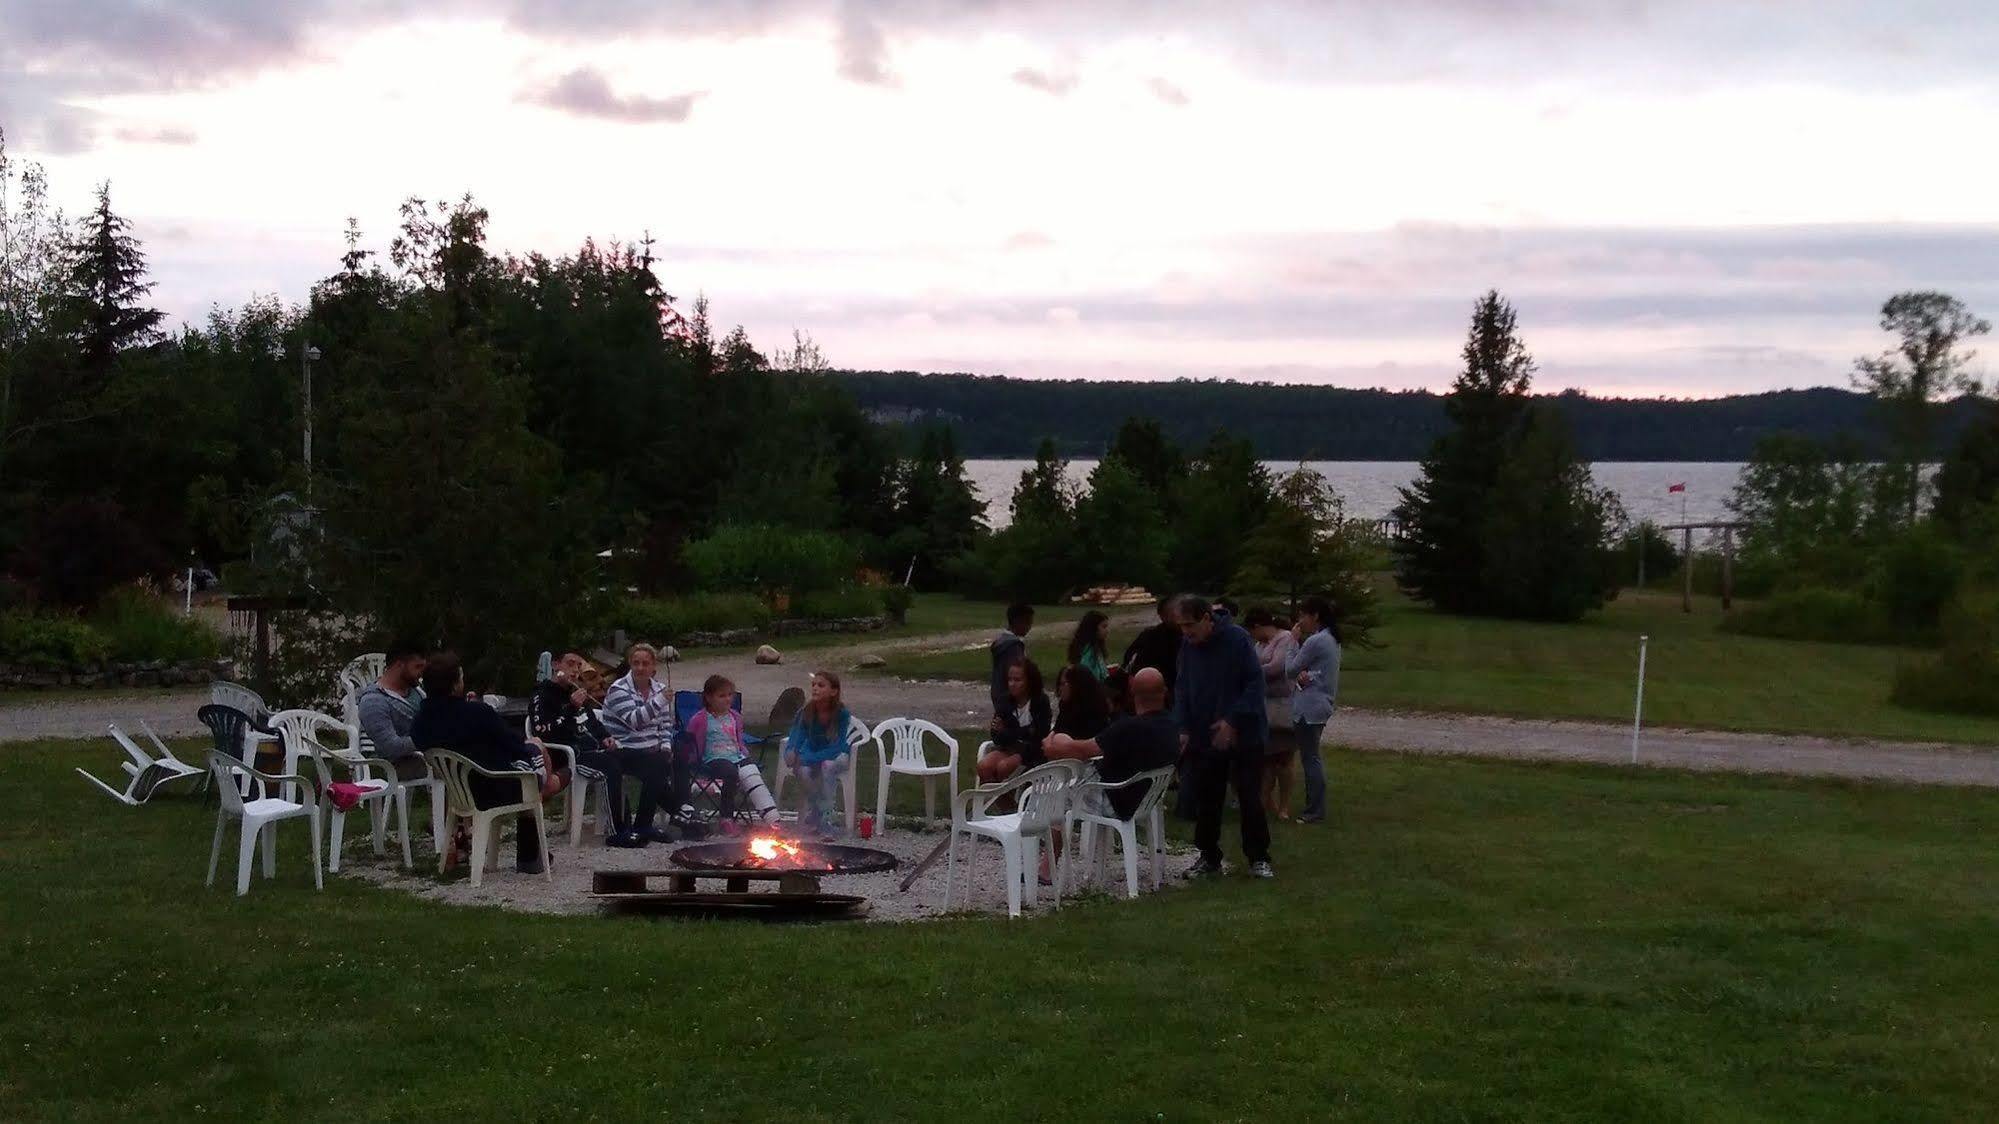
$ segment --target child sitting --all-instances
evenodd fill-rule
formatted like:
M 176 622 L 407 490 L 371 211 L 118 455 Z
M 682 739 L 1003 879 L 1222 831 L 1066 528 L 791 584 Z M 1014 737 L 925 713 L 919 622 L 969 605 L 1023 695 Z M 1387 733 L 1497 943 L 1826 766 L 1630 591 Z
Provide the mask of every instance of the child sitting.
M 686 731 L 698 756 L 700 772 L 723 782 L 722 808 L 733 809 L 739 791 L 760 820 L 769 825 L 779 819 L 775 802 L 756 765 L 750 761 L 744 741 L 744 729 L 742 715 L 731 707 L 736 686 L 725 677 L 711 674 L 703 684 L 702 697 L 704 709 L 688 720 Z M 724 831 L 731 830 L 734 820 L 724 818 Z
M 823 841 L 837 837 L 830 823 L 834 797 L 845 773 L 853 766 L 848 735 L 853 718 L 842 702 L 840 678 L 834 673 L 822 671 L 812 674 L 809 700 L 799 711 L 785 741 L 784 761 L 801 783 L 803 798 L 799 815 L 800 831 L 816 834 Z

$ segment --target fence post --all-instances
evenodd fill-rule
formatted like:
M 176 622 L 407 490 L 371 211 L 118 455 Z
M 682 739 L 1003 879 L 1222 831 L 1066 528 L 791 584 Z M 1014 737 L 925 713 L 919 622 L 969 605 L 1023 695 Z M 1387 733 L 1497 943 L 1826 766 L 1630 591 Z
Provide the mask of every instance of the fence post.
M 1647 655 L 1649 637 L 1641 634 L 1637 684 L 1632 732 L 1630 764 L 1636 765 L 1638 758 L 1638 750 L 1642 716 Z

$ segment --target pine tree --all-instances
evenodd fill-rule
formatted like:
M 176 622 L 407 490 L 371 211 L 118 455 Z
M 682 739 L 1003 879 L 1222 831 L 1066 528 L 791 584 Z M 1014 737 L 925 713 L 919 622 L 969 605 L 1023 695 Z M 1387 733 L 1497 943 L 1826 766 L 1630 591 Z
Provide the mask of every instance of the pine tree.
M 1278 596 L 1292 612 L 1304 597 L 1316 594 L 1330 597 L 1340 614 L 1343 639 L 1347 645 L 1372 646 L 1371 635 L 1380 620 L 1377 594 L 1366 564 L 1372 548 L 1359 525 L 1346 520 L 1342 500 L 1320 473 L 1302 466 L 1278 480 L 1263 519 L 1244 544 L 1243 558 L 1228 588 L 1239 596 Z
M 1412 486 L 1403 489 L 1396 514 L 1404 533 L 1395 544 L 1397 582 L 1408 594 L 1453 612 L 1487 611 L 1482 575 L 1485 551 L 1481 523 L 1484 509 L 1495 486 L 1506 444 L 1525 409 L 1535 363 L 1516 334 L 1516 312 L 1496 291 L 1488 291 L 1476 304 L 1462 354 L 1464 366 L 1444 404 L 1453 428 L 1435 441 Z
M 111 209 L 109 181 L 98 188 L 96 208 L 81 220 L 76 236 L 69 246 L 64 288 L 71 335 L 78 349 L 83 372 L 96 385 L 108 378 L 114 356 L 123 349 L 158 342 L 163 314 L 140 303 L 152 290 L 139 240 L 130 233 L 129 223 Z

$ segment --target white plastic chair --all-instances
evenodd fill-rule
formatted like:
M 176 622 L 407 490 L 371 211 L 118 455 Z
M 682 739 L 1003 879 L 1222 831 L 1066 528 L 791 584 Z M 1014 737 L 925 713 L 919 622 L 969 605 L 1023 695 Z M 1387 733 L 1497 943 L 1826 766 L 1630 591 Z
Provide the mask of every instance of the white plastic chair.
M 1145 851 L 1151 855 L 1153 889 L 1158 889 L 1164 878 L 1164 825 L 1163 802 L 1176 768 L 1170 764 L 1114 783 L 1100 780 L 1093 766 L 1072 792 L 1065 834 L 1069 840 L 1070 856 L 1067 871 L 1089 871 L 1108 856 L 1110 838 L 1114 834 L 1124 862 L 1127 897 L 1136 898 L 1139 894 L 1137 829 L 1142 823 L 1148 835 Z M 1086 801 L 1091 794 L 1106 794 L 1150 782 L 1130 820 L 1086 811 Z M 1098 849 L 1100 838 L 1104 848 Z
M 610 809 L 610 792 L 607 778 L 597 770 L 577 764 L 577 752 L 573 747 L 557 742 L 544 742 L 553 769 L 568 769 L 572 781 L 563 795 L 563 826 L 567 827 L 571 848 L 580 848 L 584 820 L 591 817 L 589 810 L 591 794 L 596 796 L 594 819 L 600 834 L 607 837 L 613 833 L 616 824 Z M 528 723 L 524 720 L 524 736 L 527 732 Z
M 357 753 L 372 749 L 372 745 L 360 731 L 358 700 L 360 694 L 367 686 L 380 678 L 386 668 L 386 655 L 382 653 L 365 653 L 350 661 L 337 676 L 341 699 L 341 719 L 352 728 L 353 733 L 349 748 Z
M 885 833 L 887 805 L 891 776 L 901 774 L 922 777 L 924 782 L 926 818 L 935 820 L 934 783 L 937 777 L 945 778 L 950 801 L 958 798 L 958 742 L 935 724 L 922 719 L 892 718 L 884 721 L 873 730 L 879 765 L 875 831 Z M 940 740 L 949 751 L 944 765 L 930 765 L 925 748 L 926 737 Z
M 142 720 L 142 729 L 159 752 L 157 757 L 138 746 L 114 723 L 108 727 L 113 738 L 131 759 L 119 764 L 130 780 L 123 792 L 79 767 L 75 771 L 117 800 L 129 806 L 139 806 L 166 784 L 178 780 L 202 777 L 207 771 L 178 759 Z
M 380 806 L 371 806 L 371 834 L 376 855 L 382 853 L 392 806 L 396 818 L 407 865 L 413 865 L 414 839 L 410 829 L 412 792 L 427 795 L 430 802 L 430 824 L 433 846 L 441 854 L 445 845 L 446 798 L 442 781 L 429 769 L 421 778 L 405 779 L 399 775 L 394 762 L 334 744 L 320 733 L 337 731 L 345 747 L 352 747 L 355 728 L 324 714 L 309 710 L 291 710 L 272 715 L 271 723 L 283 737 L 288 726 L 294 727 L 315 743 L 357 783 L 366 780 L 380 783 L 389 790 Z M 305 746 L 287 739 L 285 754 L 287 771 L 297 772 Z M 339 871 L 337 857 L 329 869 Z
M 261 834 L 264 878 L 269 879 L 275 875 L 275 824 L 287 819 L 304 818 L 310 827 L 315 888 L 324 889 L 320 855 L 321 833 L 316 804 L 291 801 L 270 795 L 274 786 L 288 784 L 310 785 L 303 776 L 265 774 L 211 750 L 207 762 L 220 801 L 206 885 L 213 886 L 227 822 L 233 817 L 242 823 L 236 893 L 240 896 L 247 893 L 251 876 L 253 854 Z M 247 798 L 238 788 L 239 783 L 257 796 Z
M 1001 783 L 978 786 L 953 796 L 951 834 L 947 857 L 944 909 L 950 908 L 959 838 L 964 837 L 969 847 L 966 860 L 968 882 L 976 888 L 977 840 L 982 837 L 999 842 L 1004 853 L 1008 917 L 1019 917 L 1024 899 L 1030 907 L 1037 901 L 1039 846 L 1063 820 L 1067 810 L 1067 794 L 1078 781 L 1080 763 L 1059 759 L 1023 771 Z M 1016 811 L 994 815 L 990 810 L 996 801 L 1011 794 L 1016 800 Z M 1063 881 L 1058 872 L 1053 880 L 1055 903 L 1059 905 Z
M 447 795 L 449 820 L 468 819 L 472 821 L 473 835 L 470 859 L 470 882 L 475 888 L 481 884 L 484 867 L 490 861 L 495 861 L 499 839 L 497 820 L 507 816 L 523 817 L 518 830 L 527 830 L 529 817 L 540 841 L 544 877 L 552 883 L 552 861 L 548 850 L 545 819 L 539 788 L 540 775 L 532 770 L 487 770 L 458 753 L 434 748 L 425 752 L 433 773 L 443 778 Z M 520 781 L 522 797 L 520 801 L 482 809 L 475 805 L 469 779 L 475 775 L 488 778 Z M 442 874 L 447 847 L 439 847 L 439 869 Z
M 851 836 L 855 831 L 857 815 L 857 779 L 860 748 L 873 739 L 874 735 L 863 721 L 850 717 L 847 739 L 850 748 L 847 767 L 841 777 L 841 793 L 846 831 Z M 771 787 L 773 798 L 781 809 L 785 783 L 797 780 L 786 760 L 785 754 L 788 747 L 788 734 L 778 738 L 778 755 Z M 806 794 L 800 781 L 799 806 L 793 815 L 802 815 Z M 877 831 L 882 822 L 877 816 Z
M 344 747 L 349 727 L 332 717 L 308 710 L 287 710 L 273 716 L 271 722 L 285 740 L 287 771 L 303 773 L 302 763 L 309 760 L 317 781 L 319 814 L 331 825 L 327 864 L 328 873 L 339 873 L 347 812 L 336 805 L 328 788 L 335 782 L 335 766 L 353 784 L 365 790 L 356 805 L 366 805 L 370 820 L 372 845 L 375 855 L 384 853 L 386 832 L 392 813 L 400 813 L 398 825 L 405 867 L 413 867 L 413 852 L 406 795 L 400 794 L 392 762 L 352 755 L 330 746 L 320 736 L 322 732 L 338 735 L 336 744 Z

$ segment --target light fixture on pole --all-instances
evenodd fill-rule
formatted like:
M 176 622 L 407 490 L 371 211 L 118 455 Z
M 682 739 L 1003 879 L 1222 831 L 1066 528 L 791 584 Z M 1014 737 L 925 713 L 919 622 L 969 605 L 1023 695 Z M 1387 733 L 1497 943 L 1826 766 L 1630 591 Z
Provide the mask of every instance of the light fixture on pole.
M 312 490 L 312 426 L 313 422 L 312 399 L 312 363 L 320 358 L 322 353 L 317 347 L 306 343 L 302 352 L 303 384 L 303 459 L 306 477 L 306 493 L 309 504 Z

